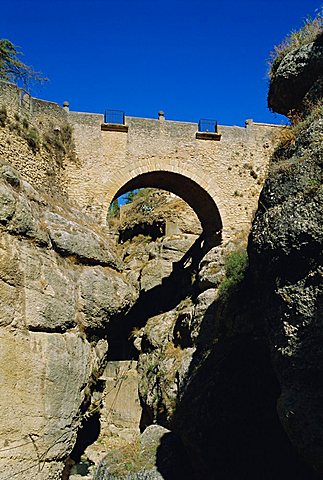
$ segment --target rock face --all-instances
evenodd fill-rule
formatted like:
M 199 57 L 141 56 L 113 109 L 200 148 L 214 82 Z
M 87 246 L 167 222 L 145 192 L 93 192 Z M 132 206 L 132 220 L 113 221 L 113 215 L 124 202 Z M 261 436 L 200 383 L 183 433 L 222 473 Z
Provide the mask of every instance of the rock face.
M 151 425 L 143 432 L 137 445 L 128 445 L 128 451 L 114 452 L 108 455 L 100 464 L 94 476 L 94 480 L 174 480 L 178 478 L 184 478 L 188 480 L 194 480 L 187 456 L 179 439 L 172 433 L 168 430 L 158 425 Z
M 97 380 L 105 365 L 108 346 L 104 332 L 110 321 L 118 319 L 135 301 L 137 294 L 135 289 L 117 269 L 117 256 L 113 246 L 104 233 L 91 220 L 67 205 L 54 205 L 22 179 L 10 165 L 0 164 L 0 317 L 1 355 L 0 372 L 1 381 L 0 402 L 0 467 L 2 480 L 13 478 L 28 480 L 34 478 L 48 480 L 61 478 L 64 462 L 75 444 L 78 430 L 84 415 L 91 403 L 91 397 Z
M 272 72 L 272 76 L 268 96 L 268 105 L 272 110 L 282 114 L 287 115 L 291 112 L 298 113 L 304 112 L 308 107 L 305 102 L 315 103 L 320 97 L 320 92 L 322 88 L 323 66 L 323 35 L 321 34 L 315 41 L 294 49 L 285 56 L 282 59 Z
M 281 387 L 281 394 L 278 401 L 278 412 L 280 420 L 293 444 L 305 459 L 323 476 L 323 428 L 317 419 L 323 417 L 322 403 L 323 389 L 321 381 L 323 364 L 322 333 L 322 272 L 322 248 L 323 192 L 322 188 L 323 130 L 322 90 L 316 89 L 316 94 L 321 97 L 313 109 L 297 127 L 295 141 L 276 155 L 271 174 L 265 184 L 260 200 L 260 206 L 255 220 L 250 243 L 250 255 L 252 271 L 262 295 L 264 315 L 273 361 Z M 307 82 L 302 84 L 302 97 L 310 90 L 318 77 L 312 74 L 312 61 L 316 62 L 315 73 L 322 75 L 323 53 L 321 45 L 307 46 L 307 51 L 316 52 L 309 65 L 305 61 L 301 63 L 296 60 L 304 57 L 304 48 L 289 54 L 278 69 L 277 76 L 286 63 L 298 73 L 301 64 L 302 77 L 307 76 Z M 281 75 L 281 88 L 290 93 L 283 98 L 287 108 L 293 108 L 290 97 L 299 104 L 299 87 Z M 272 89 L 270 95 L 280 101 L 280 90 Z

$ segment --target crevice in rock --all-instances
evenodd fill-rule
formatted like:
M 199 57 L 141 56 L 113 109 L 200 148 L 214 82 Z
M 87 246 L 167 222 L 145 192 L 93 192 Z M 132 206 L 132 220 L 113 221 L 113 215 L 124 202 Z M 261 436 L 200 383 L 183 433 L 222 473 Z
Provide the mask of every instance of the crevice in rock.
M 136 224 L 132 226 L 126 227 L 119 231 L 119 235 L 118 242 L 123 243 L 139 235 L 143 235 L 147 237 L 150 237 L 152 241 L 156 241 L 157 239 L 165 236 L 166 226 L 165 221 L 155 221 L 153 222 L 141 222 Z
M 87 447 L 94 443 L 98 439 L 100 432 L 100 413 L 97 412 L 92 415 L 83 419 L 81 426 L 77 433 L 76 442 L 72 451 L 65 462 L 65 467 L 62 476 L 62 480 L 68 480 L 73 473 L 83 476 L 89 473 L 88 468 L 94 463 L 86 458 L 82 458 Z
M 167 277 L 162 279 L 161 284 L 154 287 L 147 291 L 141 291 L 138 299 L 134 305 L 129 311 L 121 322 L 114 322 L 107 328 L 107 335 L 109 339 L 109 345 L 108 360 L 129 360 L 138 358 L 138 352 L 133 345 L 132 332 L 134 328 L 140 328 L 144 326 L 149 318 L 175 308 L 182 300 L 188 297 L 195 297 L 198 293 L 198 289 L 195 279 L 200 261 L 207 252 L 210 247 L 205 243 L 203 235 L 200 235 L 194 243 L 178 262 L 172 263 L 172 273 Z

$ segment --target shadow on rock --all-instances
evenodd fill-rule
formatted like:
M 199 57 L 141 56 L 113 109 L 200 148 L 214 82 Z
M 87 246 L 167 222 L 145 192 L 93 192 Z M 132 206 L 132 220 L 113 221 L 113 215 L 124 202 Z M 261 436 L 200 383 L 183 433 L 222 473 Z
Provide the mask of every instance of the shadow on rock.
M 94 476 L 94 480 L 197 480 L 193 475 L 191 466 L 188 458 L 180 439 L 173 433 L 159 425 L 151 425 L 141 435 L 139 444 L 129 445 L 125 449 L 121 449 L 120 452 L 112 452 L 107 455 L 100 464 Z
M 261 307 L 244 303 L 250 286 L 245 282 L 244 286 L 230 298 L 229 307 L 218 302 L 210 306 L 215 324 L 210 328 L 209 322 L 202 322 L 200 332 L 202 337 L 209 337 L 210 341 L 207 348 L 200 343 L 194 355 L 187 377 L 180 394 L 174 418 L 173 429 L 182 439 L 187 448 L 198 478 L 210 480 L 313 480 L 319 478 L 313 472 L 301 459 L 291 444 L 279 420 L 276 409 L 277 400 L 280 394 L 280 387 L 271 363 L 268 349 L 260 325 Z
M 178 262 L 174 262 L 171 274 L 167 277 L 163 279 L 161 284 L 154 287 L 147 291 L 141 291 L 138 299 L 132 308 L 130 309 L 122 323 L 117 322 L 109 327 L 108 335 L 110 348 L 109 355 L 109 360 L 119 360 L 132 359 L 137 357 L 138 353 L 129 340 L 133 328 L 136 327 L 140 328 L 144 326 L 149 318 L 168 311 L 174 308 L 185 298 L 189 295 L 194 295 L 196 288 L 192 279 L 197 272 L 199 263 L 212 245 L 205 241 L 204 236 L 200 235 L 194 243 Z

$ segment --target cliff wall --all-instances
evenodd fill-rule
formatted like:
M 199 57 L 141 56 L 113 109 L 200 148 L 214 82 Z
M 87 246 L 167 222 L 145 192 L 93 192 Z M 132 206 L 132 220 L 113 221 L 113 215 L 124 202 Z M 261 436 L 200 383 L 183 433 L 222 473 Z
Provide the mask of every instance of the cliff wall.
M 273 76 L 268 104 L 278 111 L 298 109 L 300 117 L 290 130 L 289 135 L 273 156 L 270 175 L 266 182 L 260 198 L 259 208 L 254 224 L 249 246 L 252 271 L 263 301 L 264 317 L 274 367 L 281 386 L 281 392 L 278 402 L 278 412 L 280 420 L 293 444 L 304 458 L 322 475 L 323 471 L 323 434 L 322 425 L 318 420 L 322 415 L 322 370 L 323 362 L 322 339 L 322 232 L 323 192 L 322 187 L 323 131 L 322 83 L 323 50 L 322 33 L 313 42 L 293 50 L 284 57 Z M 266 272 L 265 276 L 259 272 Z
M 77 432 L 91 410 L 92 395 L 95 390 L 97 381 L 105 366 L 108 345 L 104 331 L 108 323 L 124 314 L 136 299 L 136 291 L 119 271 L 119 262 L 111 241 L 92 219 L 81 214 L 66 203 L 62 204 L 57 199 L 53 202 L 20 177 L 10 164 L 0 161 L 0 320 L 1 350 L 0 374 L 1 380 L 0 403 L 0 479 L 5 480 L 15 477 L 26 480 L 33 479 L 60 479 L 64 466 L 64 462 L 72 450 L 77 439 Z

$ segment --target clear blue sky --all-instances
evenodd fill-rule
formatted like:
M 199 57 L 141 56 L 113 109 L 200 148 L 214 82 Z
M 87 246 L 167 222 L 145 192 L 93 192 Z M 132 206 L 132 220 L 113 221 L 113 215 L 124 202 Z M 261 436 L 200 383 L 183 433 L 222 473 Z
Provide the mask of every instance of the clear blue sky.
M 163 109 L 167 119 L 193 121 L 203 118 L 217 119 L 221 125 L 242 125 L 247 117 L 262 122 L 280 123 L 282 118 L 269 113 L 266 104 L 267 88 L 266 63 L 270 50 L 292 30 L 301 27 L 304 18 L 315 13 L 322 5 L 322 0 L 112 0 L 1 0 L 0 37 L 7 38 L 20 47 L 25 54 L 23 60 L 49 77 L 50 83 L 33 91 L 35 96 L 61 103 L 67 98 L 73 111 L 103 112 L 106 108 L 125 110 L 128 115 L 156 118 L 158 110 Z

